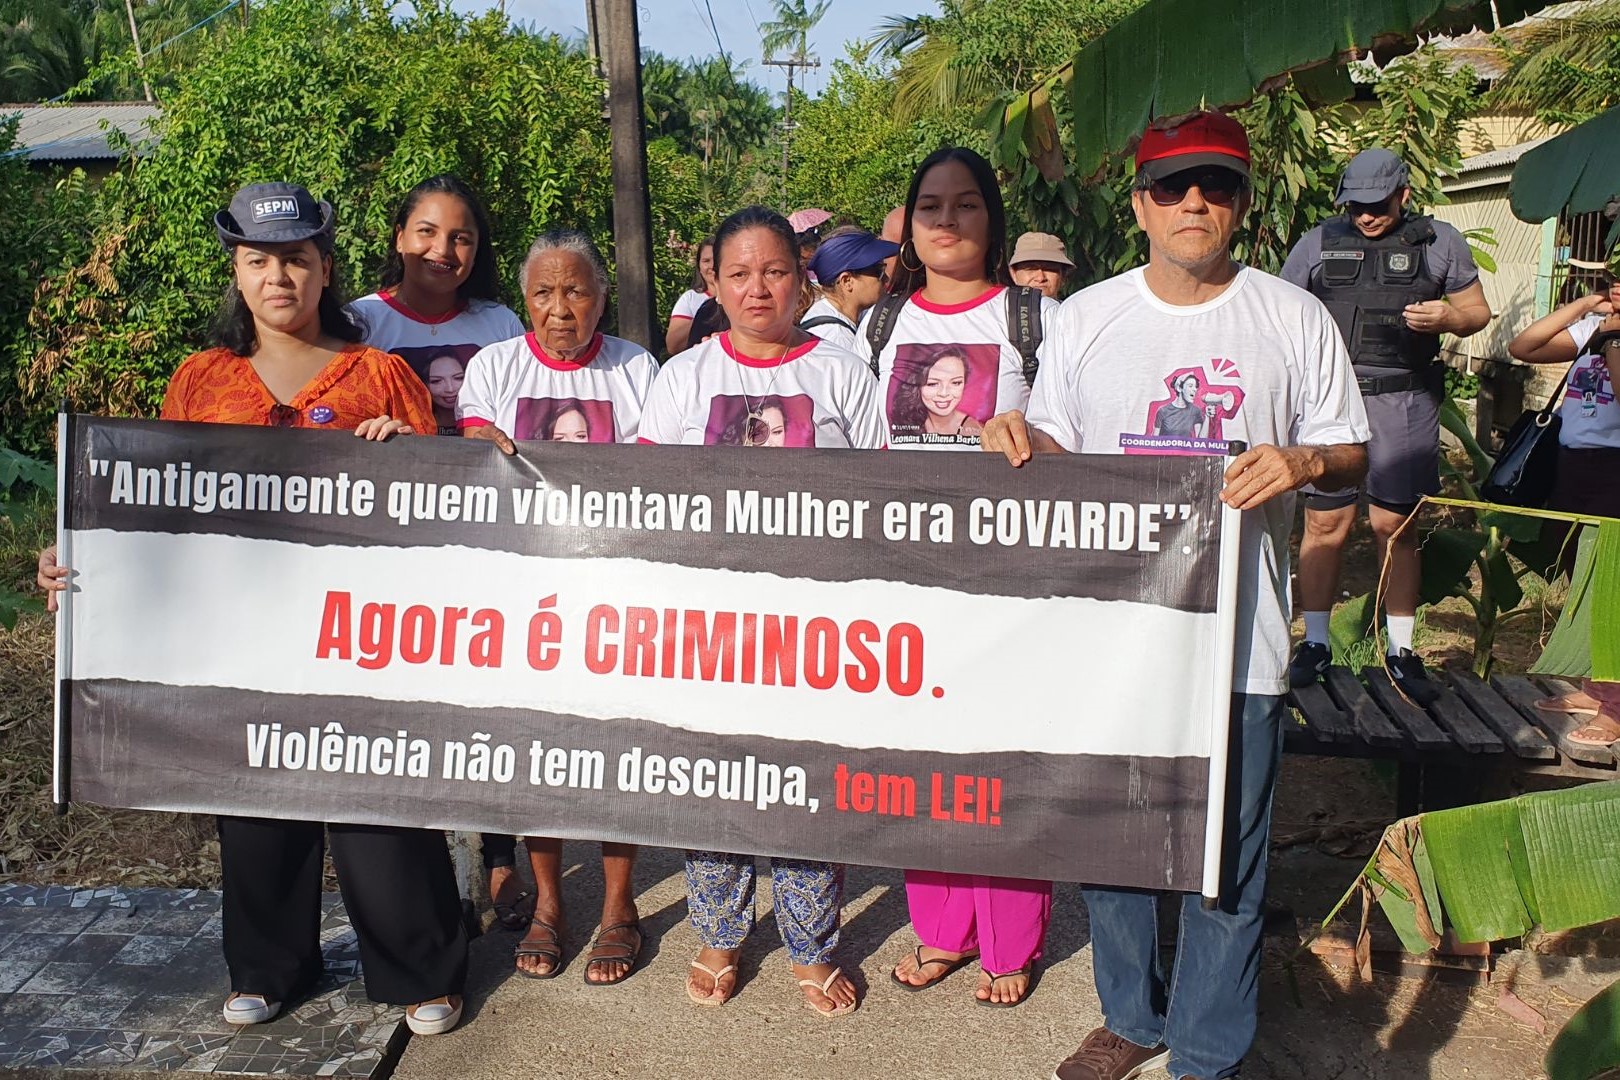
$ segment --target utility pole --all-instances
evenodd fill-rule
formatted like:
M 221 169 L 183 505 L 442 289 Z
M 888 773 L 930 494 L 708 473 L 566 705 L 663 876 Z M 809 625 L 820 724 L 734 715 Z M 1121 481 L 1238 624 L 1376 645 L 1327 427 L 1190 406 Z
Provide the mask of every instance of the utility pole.
M 605 0 L 586 0 L 587 12 L 587 44 L 588 50 L 593 59 L 597 75 L 605 80 L 608 77 L 603 37 L 601 27 L 604 17 L 602 10 Z
M 614 240 L 617 277 L 617 306 L 620 335 L 655 353 L 662 342 L 655 332 L 652 243 L 642 97 L 637 0 L 591 0 L 599 6 L 597 32 L 605 30 L 608 73 L 612 171 L 614 191 Z
M 132 42 L 138 67 L 141 72 L 144 92 L 146 101 L 151 102 L 155 100 L 146 72 L 144 58 L 140 43 L 139 34 L 134 11 L 133 0 L 124 0 L 132 37 Z
M 799 55 L 785 60 L 766 59 L 762 62 L 767 66 L 778 66 L 786 69 L 788 85 L 785 101 L 783 128 L 782 182 L 783 188 L 783 211 L 787 213 L 787 188 L 789 164 L 789 147 L 793 125 L 791 119 L 791 108 L 795 70 L 799 68 L 820 68 L 819 58 Z

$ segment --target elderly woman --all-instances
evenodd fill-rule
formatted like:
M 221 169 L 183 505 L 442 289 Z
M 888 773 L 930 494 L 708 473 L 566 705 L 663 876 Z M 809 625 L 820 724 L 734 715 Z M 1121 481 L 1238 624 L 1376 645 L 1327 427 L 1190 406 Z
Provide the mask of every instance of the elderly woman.
M 757 205 L 735 213 L 720 226 L 714 241 L 718 296 L 731 328 L 669 360 L 658 375 L 641 418 L 640 441 L 645 443 L 713 445 L 728 442 L 755 446 L 881 448 L 886 440 L 870 372 L 856 356 L 795 326 L 796 301 L 804 278 L 793 230 L 781 215 Z M 771 860 L 776 917 L 798 981 L 812 1007 L 825 1016 L 843 1015 L 857 1007 L 856 987 L 831 960 L 837 945 L 843 882 L 843 867 L 821 862 L 780 858 Z M 704 946 L 692 963 L 686 989 L 694 1003 L 718 1007 L 736 993 L 740 949 L 754 922 L 755 865 L 753 855 L 692 850 L 686 863 L 690 919 Z
M 1031 232 L 1020 236 L 1008 261 L 1010 273 L 1015 284 L 1038 289 L 1047 299 L 1056 300 L 1068 276 L 1074 269 L 1074 264 L 1065 251 L 1062 241 L 1054 234 Z
M 409 1030 L 424 1035 L 449 1031 L 460 1020 L 468 953 L 458 892 L 442 831 L 222 816 L 218 820 L 223 883 L 223 946 L 232 985 L 222 1015 L 233 1026 L 265 1022 L 313 986 L 323 971 L 319 935 L 323 840 L 329 834 L 343 899 L 358 939 L 367 993 L 375 1001 L 405 1006 Z M 334 281 L 332 208 L 297 185 L 274 183 L 244 187 L 214 219 L 219 240 L 231 252 L 233 277 L 218 324 L 218 346 L 187 358 L 171 379 L 160 415 L 169 420 L 314 429 L 352 429 L 358 437 L 375 440 L 434 428 L 427 390 L 401 359 L 360 344 L 362 332 L 345 310 Z M 55 592 L 67 587 L 68 568 L 56 566 L 54 548 L 40 556 L 39 583 L 55 609 Z
M 609 285 L 605 262 L 588 236 L 573 230 L 556 230 L 539 236 L 528 251 L 519 280 L 534 331 L 480 350 L 469 361 L 457 408 L 458 424 L 465 436 L 493 441 L 506 453 L 514 452 L 512 440 L 635 442 L 644 404 L 658 370 L 655 358 L 634 343 L 602 334 L 598 329 L 607 305 Z M 605 888 L 599 930 L 587 955 L 583 978 L 589 985 L 612 985 L 631 975 L 644 943 L 632 886 L 634 845 L 604 842 L 601 846 Z M 517 973 L 535 979 L 553 978 L 562 971 L 564 920 L 561 885 L 561 840 L 531 836 L 524 841 L 538 891 L 527 933 L 514 952 Z
M 945 147 L 925 158 L 915 173 L 905 202 L 898 267 L 889 292 L 905 299 L 876 358 L 887 405 L 892 446 L 897 450 L 977 450 L 984 422 L 997 413 L 1027 407 L 1030 392 L 1018 346 L 1008 336 L 1009 271 L 1006 258 L 1004 205 L 992 168 L 970 149 Z M 976 959 L 981 969 L 974 997 L 986 1007 L 1014 1007 L 1027 995 L 1052 911 L 1050 882 L 908 869 L 905 876 L 910 912 L 920 943 L 891 970 L 892 980 L 910 992 L 929 988 Z M 856 344 L 863 356 L 872 356 L 872 343 L 864 333 Z M 1048 320 L 1058 305 L 1043 297 L 1042 316 Z
M 881 239 L 857 227 L 845 226 L 834 231 L 823 241 L 809 261 L 809 270 L 816 275 L 817 299 L 804 314 L 799 326 L 821 338 L 848 349 L 854 349 L 857 325 L 865 311 L 877 303 L 887 282 L 884 261 L 898 252 L 898 245 Z

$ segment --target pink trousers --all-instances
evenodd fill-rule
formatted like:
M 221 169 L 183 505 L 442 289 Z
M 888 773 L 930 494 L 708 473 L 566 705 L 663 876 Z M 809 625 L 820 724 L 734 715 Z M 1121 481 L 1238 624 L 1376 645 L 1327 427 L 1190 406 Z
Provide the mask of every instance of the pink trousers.
M 1051 912 L 1052 884 L 1048 882 L 962 874 L 907 870 L 904 874 L 912 924 L 923 946 L 953 953 L 980 952 L 982 966 L 993 975 L 1015 972 L 1040 956 Z

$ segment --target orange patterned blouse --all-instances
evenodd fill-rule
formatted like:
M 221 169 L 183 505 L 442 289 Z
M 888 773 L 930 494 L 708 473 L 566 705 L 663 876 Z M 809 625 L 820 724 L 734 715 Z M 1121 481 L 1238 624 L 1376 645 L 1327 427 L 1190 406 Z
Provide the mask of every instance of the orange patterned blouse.
M 432 433 L 437 429 L 431 399 L 423 383 L 399 357 L 361 344 L 350 344 L 336 354 L 328 365 L 287 404 L 278 403 L 259 377 L 249 359 L 222 347 L 191 355 L 181 365 L 169 382 L 160 417 L 169 420 L 323 429 L 353 429 L 366 419 L 385 414 L 407 422 L 419 433 Z

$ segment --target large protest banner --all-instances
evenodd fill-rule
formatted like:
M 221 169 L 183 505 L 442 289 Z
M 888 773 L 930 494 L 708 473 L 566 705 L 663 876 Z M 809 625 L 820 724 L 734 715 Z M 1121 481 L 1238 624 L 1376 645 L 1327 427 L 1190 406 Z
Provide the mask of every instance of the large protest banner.
M 475 829 L 1187 890 L 1201 886 L 1212 763 L 1223 761 L 1231 615 L 1219 603 L 1222 456 L 1046 456 L 1017 471 L 990 455 L 525 444 L 510 458 L 483 441 L 414 437 L 369 444 L 348 434 L 70 417 L 63 428 L 62 561 L 76 571 L 60 625 L 59 796 L 111 806 Z

